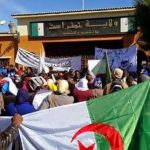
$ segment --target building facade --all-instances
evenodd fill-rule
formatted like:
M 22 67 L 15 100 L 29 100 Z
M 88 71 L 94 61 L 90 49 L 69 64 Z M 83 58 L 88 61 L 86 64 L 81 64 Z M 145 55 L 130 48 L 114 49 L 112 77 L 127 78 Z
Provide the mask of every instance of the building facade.
M 15 63 L 15 59 L 14 61 L 16 54 L 16 53 L 18 49 L 18 33 L 0 33 L 0 66 L 5 66 L 5 67 L 10 65 L 14 65 Z
M 40 13 L 30 14 L 15 14 L 11 16 L 15 19 L 17 19 L 18 25 L 18 31 L 20 35 L 20 41 L 18 46 L 21 48 L 39 55 L 41 50 L 44 50 L 46 54 L 46 57 L 58 57 L 75 56 L 82 55 L 84 59 L 88 58 L 93 57 L 95 52 L 95 47 L 110 48 L 120 48 L 127 47 L 134 43 L 134 39 L 136 31 L 134 21 L 135 8 L 129 7 L 124 8 L 103 9 L 91 10 L 72 11 L 58 12 Z

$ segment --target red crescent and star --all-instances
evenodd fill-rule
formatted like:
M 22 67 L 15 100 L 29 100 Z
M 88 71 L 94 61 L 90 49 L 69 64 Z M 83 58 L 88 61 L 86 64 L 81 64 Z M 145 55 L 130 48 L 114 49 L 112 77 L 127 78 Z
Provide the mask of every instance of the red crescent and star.
M 73 136 L 71 140 L 71 142 L 78 136 L 83 133 L 88 132 L 93 132 L 103 136 L 107 140 L 110 145 L 110 150 L 124 150 L 124 144 L 122 138 L 120 134 L 116 129 L 111 126 L 107 124 L 99 123 L 93 123 L 83 127 L 76 132 Z M 94 143 L 91 145 L 87 147 L 85 147 L 79 140 L 78 143 L 79 150 L 94 150 L 95 143 L 94 145 Z

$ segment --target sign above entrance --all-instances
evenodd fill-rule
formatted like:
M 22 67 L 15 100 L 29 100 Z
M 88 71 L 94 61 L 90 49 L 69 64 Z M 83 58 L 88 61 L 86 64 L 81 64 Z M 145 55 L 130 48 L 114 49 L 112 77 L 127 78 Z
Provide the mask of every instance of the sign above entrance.
M 135 31 L 135 27 L 134 22 L 135 24 L 134 17 L 125 17 L 123 18 L 99 18 L 93 19 L 75 20 L 56 21 L 34 22 L 32 22 L 30 23 L 31 27 L 31 37 L 58 37 L 83 36 L 100 35 L 119 34 L 130 32 L 134 32 Z

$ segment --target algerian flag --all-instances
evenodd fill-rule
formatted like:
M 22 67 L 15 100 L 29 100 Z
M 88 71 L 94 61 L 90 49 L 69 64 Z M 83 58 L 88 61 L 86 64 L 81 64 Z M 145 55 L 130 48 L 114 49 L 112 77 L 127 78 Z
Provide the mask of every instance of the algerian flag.
M 93 72 L 95 75 L 100 74 L 105 74 L 105 75 L 106 79 L 105 77 L 106 83 L 106 84 L 110 82 L 111 80 L 111 73 L 108 59 L 107 52 L 106 52 L 101 60 L 88 60 L 88 67 L 89 71 Z
M 88 60 L 88 67 L 89 71 L 93 72 L 95 75 L 98 74 L 99 70 L 100 70 L 101 62 L 100 60 Z
M 105 74 L 106 72 L 106 61 L 104 57 L 103 59 L 99 60 L 88 60 L 88 67 L 89 71 L 93 72 L 95 75 L 100 74 Z
M 92 150 L 149 150 L 150 132 L 150 80 L 136 86 L 101 97 L 85 102 L 62 106 L 41 111 L 29 114 L 23 116 L 23 123 L 19 129 L 22 145 L 24 150 L 85 150 L 85 149 Z
M 33 37 L 44 36 L 44 23 L 31 23 L 31 36 Z
M 133 17 L 124 17 L 126 18 L 121 18 L 120 21 L 120 32 L 134 32 L 135 30 L 135 18 Z

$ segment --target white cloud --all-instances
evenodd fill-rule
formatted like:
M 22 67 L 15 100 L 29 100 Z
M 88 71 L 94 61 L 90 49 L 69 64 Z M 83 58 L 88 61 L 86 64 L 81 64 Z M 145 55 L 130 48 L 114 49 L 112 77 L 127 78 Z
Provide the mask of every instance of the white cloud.
M 0 0 L 0 7 L 3 7 L 3 10 L 5 7 L 6 11 L 7 11 L 7 10 L 12 13 L 29 13 L 30 11 L 30 10 L 21 5 L 16 2 L 14 1 L 16 0 Z

